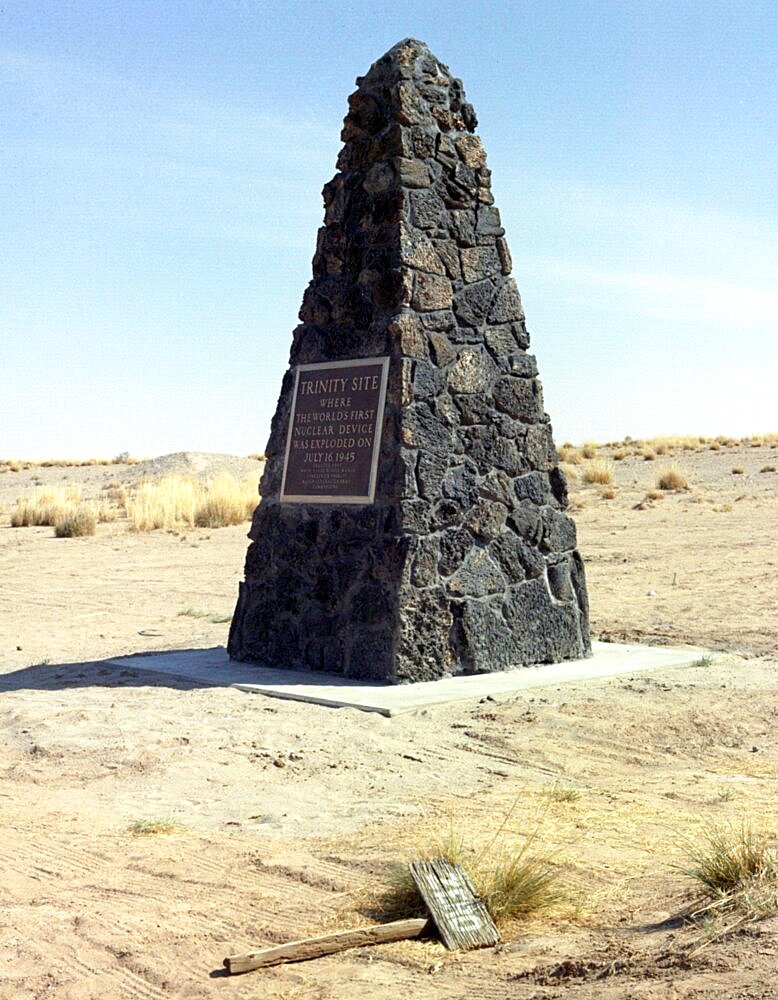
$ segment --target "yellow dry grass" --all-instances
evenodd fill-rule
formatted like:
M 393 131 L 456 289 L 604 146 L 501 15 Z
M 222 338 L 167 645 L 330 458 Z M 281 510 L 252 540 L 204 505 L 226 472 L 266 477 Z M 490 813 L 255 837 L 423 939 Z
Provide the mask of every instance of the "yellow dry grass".
M 593 459 L 597 456 L 598 447 L 597 443 L 592 441 L 588 441 L 584 443 L 582 450 L 583 457 L 586 459 Z
M 567 465 L 578 465 L 583 461 L 583 457 L 579 449 L 570 444 L 564 443 L 558 450 L 558 457 L 560 462 Z
M 196 484 L 192 479 L 176 476 L 169 476 L 156 481 L 143 481 L 126 497 L 125 505 L 130 529 L 134 531 L 147 531 L 163 528 L 172 528 L 180 526 L 193 526 L 196 506 Z
M 662 490 L 668 491 L 685 489 L 689 486 L 686 477 L 680 469 L 675 466 L 669 466 L 660 473 L 657 479 L 657 487 Z
M 128 494 L 124 502 L 130 529 L 134 531 L 148 531 L 162 528 L 167 529 L 196 526 L 213 528 L 242 523 L 249 520 L 257 503 L 257 482 L 251 477 L 240 482 L 227 473 L 201 484 L 187 477 L 169 476 L 156 481 L 144 481 Z
M 542 838 L 543 821 L 552 803 L 546 802 L 531 832 L 518 835 L 507 829 L 518 800 L 514 800 L 497 829 L 474 828 L 469 824 L 461 824 L 450 816 L 446 827 L 433 829 L 426 825 L 407 860 L 442 858 L 465 869 L 480 897 L 498 926 L 556 909 L 566 902 L 564 891 L 560 887 L 558 866 L 549 856 Z M 393 862 L 387 866 L 385 883 L 369 898 L 368 905 L 385 917 L 398 917 L 424 912 L 424 906 L 411 876 L 407 862 Z M 408 853 L 407 844 L 402 853 Z
M 612 462 L 607 459 L 595 459 L 585 464 L 583 469 L 582 476 L 584 482 L 590 484 L 610 485 L 613 481 L 614 475 L 614 467 Z
M 18 471 L 22 469 L 39 468 L 70 468 L 117 465 L 138 465 L 142 460 L 131 456 L 125 452 L 111 459 L 103 458 L 75 459 L 36 459 L 32 460 L 6 459 L 0 460 L 0 471 Z
M 78 485 L 68 487 L 52 487 L 41 490 L 35 490 L 28 496 L 19 497 L 11 511 L 11 527 L 54 526 L 57 521 L 75 509 L 81 500 L 81 490 Z
M 195 525 L 201 527 L 216 528 L 224 526 L 240 524 L 250 519 L 257 504 L 257 485 L 253 478 L 247 478 L 241 483 L 228 473 L 208 482 L 199 501 L 195 515 Z
M 98 518 L 96 513 L 90 505 L 82 504 L 64 513 L 54 524 L 55 536 L 59 538 L 66 538 L 90 536 L 95 534 Z
M 647 439 L 639 440 L 628 437 L 623 440 L 609 443 L 607 447 L 619 452 L 619 457 L 613 456 L 619 460 L 629 454 L 640 455 L 647 450 L 652 450 L 658 455 L 664 455 L 679 451 L 697 451 L 710 450 L 717 451 L 727 447 L 778 448 L 778 433 L 763 433 L 736 439 L 726 435 L 712 437 L 701 435 L 665 435 Z

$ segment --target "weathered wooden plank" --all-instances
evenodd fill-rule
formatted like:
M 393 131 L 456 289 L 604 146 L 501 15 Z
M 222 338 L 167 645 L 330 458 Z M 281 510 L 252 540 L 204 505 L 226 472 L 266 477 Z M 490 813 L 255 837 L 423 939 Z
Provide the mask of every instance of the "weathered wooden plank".
M 484 903 L 477 895 L 464 869 L 443 859 L 436 859 L 431 861 L 418 861 L 411 863 L 410 868 L 412 876 L 446 947 L 450 949 L 470 949 L 495 945 L 500 941 L 501 937 Z
M 323 936 L 305 939 L 225 958 L 223 964 L 230 974 L 245 972 L 263 967 L 315 958 L 352 948 L 418 937 L 430 923 L 426 918 L 403 920 L 345 931 Z

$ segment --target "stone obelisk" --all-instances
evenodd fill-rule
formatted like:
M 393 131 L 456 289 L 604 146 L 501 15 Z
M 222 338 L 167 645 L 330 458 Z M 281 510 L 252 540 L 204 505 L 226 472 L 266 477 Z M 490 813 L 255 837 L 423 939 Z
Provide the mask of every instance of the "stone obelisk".
M 418 40 L 400 41 L 370 68 L 349 99 L 336 175 L 324 188 L 325 215 L 275 416 L 229 646 L 230 657 L 279 667 L 304 668 L 397 682 L 429 680 L 451 674 L 491 671 L 585 656 L 590 653 L 586 584 L 573 521 L 564 513 L 567 499 L 525 322 L 482 145 L 475 133 L 476 117 L 459 80 Z

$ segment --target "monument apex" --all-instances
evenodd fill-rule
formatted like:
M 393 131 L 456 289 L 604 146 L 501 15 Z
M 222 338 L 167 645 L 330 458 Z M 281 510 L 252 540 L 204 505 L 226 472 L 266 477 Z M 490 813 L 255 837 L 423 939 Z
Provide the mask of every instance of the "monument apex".
M 586 582 L 555 449 L 511 262 L 473 112 L 459 80 L 420 42 L 409 38 L 395 45 L 360 78 L 350 99 L 335 176 L 324 188 L 325 217 L 272 425 L 265 470 L 229 641 L 229 654 L 236 659 L 394 681 L 429 680 L 453 673 L 490 671 L 586 656 L 590 651 Z

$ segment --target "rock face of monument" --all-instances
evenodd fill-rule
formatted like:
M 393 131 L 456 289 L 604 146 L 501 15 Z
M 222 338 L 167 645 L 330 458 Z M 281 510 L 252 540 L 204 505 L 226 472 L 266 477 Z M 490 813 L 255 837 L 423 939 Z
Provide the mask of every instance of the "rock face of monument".
M 511 273 L 511 258 L 490 188 L 490 171 L 462 85 L 418 40 L 401 41 L 371 67 L 349 99 L 336 175 L 324 188 L 325 217 L 272 428 L 239 598 L 230 633 L 229 652 L 234 659 L 396 681 L 415 681 L 581 657 L 590 654 L 586 585 L 573 522 L 566 514 L 566 484 L 558 462 L 518 291 Z

